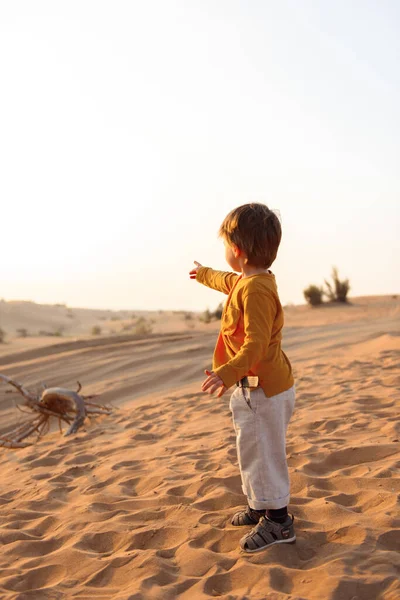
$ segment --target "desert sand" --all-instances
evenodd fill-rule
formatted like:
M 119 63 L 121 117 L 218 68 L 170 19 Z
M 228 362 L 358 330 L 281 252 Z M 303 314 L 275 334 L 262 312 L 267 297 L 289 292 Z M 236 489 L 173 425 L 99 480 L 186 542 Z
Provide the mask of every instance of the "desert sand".
M 241 554 L 237 544 L 249 527 L 232 527 L 230 517 L 243 503 L 228 393 L 219 400 L 199 392 L 204 368 L 209 368 L 218 323 L 187 325 L 181 315 L 159 314 L 151 336 L 107 331 L 113 315 L 101 314 L 107 335 L 88 336 L 88 331 L 99 319 L 98 313 L 87 318 L 78 310 L 56 307 L 69 324 L 68 310 L 79 316 L 80 325 L 67 331 L 62 338 L 31 337 L 15 339 L 13 331 L 18 327 L 36 330 L 59 326 L 54 306 L 46 318 L 46 307 L 37 308 L 33 321 L 31 305 L 23 322 L 2 304 L 0 326 L 9 333 L 7 344 L 0 345 L 0 372 L 13 377 L 35 391 L 42 383 L 75 388 L 78 379 L 85 393 L 101 393 L 101 400 L 116 407 L 113 416 L 87 421 L 83 430 L 69 438 L 52 431 L 26 449 L 2 450 L 2 475 L 0 487 L 0 599 L 5 600 L 46 599 L 191 600 L 218 597 L 231 600 L 371 600 L 400 598 L 400 517 L 399 513 L 400 427 L 398 422 L 400 393 L 400 298 L 388 297 L 353 298 L 348 306 L 287 307 L 283 347 L 294 365 L 297 393 L 296 409 L 289 427 L 287 448 L 292 490 L 289 512 L 295 516 L 297 540 L 294 545 L 277 545 L 255 555 Z M 1 431 L 25 417 L 14 408 L 20 397 L 0 386 L 0 427 Z M 129 323 L 129 314 L 121 316 L 121 321 Z

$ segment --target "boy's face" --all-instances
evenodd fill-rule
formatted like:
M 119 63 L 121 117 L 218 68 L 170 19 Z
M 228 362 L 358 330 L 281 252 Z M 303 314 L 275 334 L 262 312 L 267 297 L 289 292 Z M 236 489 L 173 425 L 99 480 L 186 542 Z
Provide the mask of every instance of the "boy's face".
M 229 245 L 224 239 L 225 253 L 225 257 L 227 262 L 231 268 L 235 271 L 240 272 L 242 269 L 239 258 L 240 256 L 240 252 L 239 248 L 235 245 Z

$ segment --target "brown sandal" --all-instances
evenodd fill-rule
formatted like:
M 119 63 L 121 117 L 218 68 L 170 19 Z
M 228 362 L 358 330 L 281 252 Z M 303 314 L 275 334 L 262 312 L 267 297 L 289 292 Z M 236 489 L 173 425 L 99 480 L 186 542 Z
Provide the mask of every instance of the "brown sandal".
M 283 524 L 272 521 L 266 517 L 262 517 L 254 528 L 240 540 L 240 546 L 243 551 L 247 553 L 253 553 L 261 551 L 272 545 L 282 543 L 294 543 L 296 539 L 293 525 L 294 519 L 293 514 L 290 518 L 289 514 L 286 520 Z

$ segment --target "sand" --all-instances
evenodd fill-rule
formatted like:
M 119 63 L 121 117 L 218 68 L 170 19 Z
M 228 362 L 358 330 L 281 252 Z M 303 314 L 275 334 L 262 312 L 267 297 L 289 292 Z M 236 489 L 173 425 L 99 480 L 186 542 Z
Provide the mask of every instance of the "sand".
M 184 311 L 149 311 L 123 310 L 119 311 L 79 308 L 71 308 L 64 304 L 43 305 L 28 301 L 8 301 L 0 300 L 0 328 L 5 334 L 5 343 L 0 345 L 0 356 L 13 352 L 42 345 L 56 344 L 65 339 L 70 340 L 92 337 L 116 336 L 149 333 L 173 333 L 187 331 L 205 331 L 215 328 L 215 324 L 206 324 L 202 322 L 200 313 Z M 216 294 L 216 301 L 220 296 Z
M 0 487 L 0 599 L 119 599 L 195 600 L 205 598 L 246 599 L 398 600 L 400 556 L 399 474 L 400 300 L 390 297 L 354 298 L 352 306 L 318 308 L 286 307 L 285 348 L 293 362 L 297 385 L 297 404 L 289 430 L 287 447 L 292 489 L 290 511 L 295 517 L 297 540 L 295 545 L 279 545 L 252 556 L 239 553 L 238 541 L 249 528 L 234 528 L 229 517 L 243 505 L 234 436 L 229 409 L 229 393 L 219 400 L 199 392 L 203 369 L 209 366 L 217 325 L 211 323 L 208 331 L 183 331 L 143 337 L 127 336 L 70 340 L 13 346 L 2 352 L 0 371 L 36 389 L 43 380 L 49 385 L 74 386 L 79 379 L 87 393 L 102 393 L 102 400 L 115 405 L 115 415 L 88 422 L 82 431 L 69 439 L 52 432 L 27 449 L 2 451 L 2 475 Z M 6 385 L 0 388 L 0 425 L 2 429 L 23 417 L 13 407 L 19 395 L 5 393 Z

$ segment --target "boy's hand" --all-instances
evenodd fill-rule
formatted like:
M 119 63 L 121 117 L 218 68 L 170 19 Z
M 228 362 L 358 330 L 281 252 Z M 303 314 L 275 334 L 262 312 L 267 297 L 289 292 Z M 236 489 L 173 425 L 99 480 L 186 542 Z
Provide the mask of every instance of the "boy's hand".
M 221 388 L 217 395 L 218 398 L 222 396 L 227 390 L 227 388 L 221 378 L 214 373 L 207 370 L 205 370 L 205 374 L 209 377 L 203 382 L 201 390 L 204 392 L 208 391 L 209 394 L 211 394 L 219 388 Z
M 191 270 L 189 274 L 191 279 L 196 279 L 196 275 L 198 270 L 202 265 L 196 261 L 194 261 L 194 263 L 196 266 L 195 268 Z

